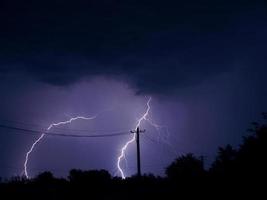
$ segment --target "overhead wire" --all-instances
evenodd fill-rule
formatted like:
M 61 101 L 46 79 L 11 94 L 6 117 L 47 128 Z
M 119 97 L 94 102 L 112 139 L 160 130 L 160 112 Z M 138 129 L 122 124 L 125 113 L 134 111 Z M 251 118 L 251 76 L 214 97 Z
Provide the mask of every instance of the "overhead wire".
M 89 132 L 93 133 L 98 132 L 107 132 L 107 130 L 101 129 L 96 130 L 80 129 L 61 128 L 57 127 L 53 127 L 54 130 L 59 130 L 71 132 Z M 0 121 L 2 121 L 10 123 L 14 123 L 20 125 L 27 126 L 36 127 L 44 129 L 45 129 L 47 128 L 43 125 L 32 123 L 28 123 L 17 121 L 12 120 L 0 119 Z M 114 132 L 118 132 L 129 131 L 128 129 L 123 129 L 125 130 L 118 130 L 120 131 L 114 130 L 108 130 Z
M 93 138 L 108 137 L 112 137 L 124 135 L 128 135 L 132 134 L 131 132 L 127 132 L 123 131 L 119 132 L 113 132 L 105 134 L 92 134 L 88 135 L 82 134 L 72 134 L 56 133 L 38 130 L 29 129 L 12 126 L 11 126 L 0 124 L 0 128 L 3 128 L 7 129 L 21 131 L 19 132 L 14 132 L 17 134 L 27 134 L 36 135 L 36 133 L 43 133 L 46 135 L 51 136 L 68 137 L 77 137 L 82 138 L 80 137 L 89 138 Z

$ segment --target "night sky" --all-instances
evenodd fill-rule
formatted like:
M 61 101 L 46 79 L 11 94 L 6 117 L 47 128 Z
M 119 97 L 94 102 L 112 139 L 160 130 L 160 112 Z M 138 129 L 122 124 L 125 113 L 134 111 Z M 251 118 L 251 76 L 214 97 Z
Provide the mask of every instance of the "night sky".
M 237 147 L 247 133 L 246 129 L 250 127 L 250 122 L 260 120 L 260 113 L 267 110 L 267 90 L 266 86 L 267 62 L 267 4 L 265 0 L 167 0 L 139 1 L 117 0 L 40 0 L 36 1 L 0 0 L 0 125 L 40 131 L 40 133 L 28 134 L 19 130 L 0 128 L 0 176 L 7 177 L 21 174 L 25 155 L 34 141 L 51 123 L 67 120 L 71 117 L 100 115 L 92 121 L 77 121 L 50 131 L 54 133 L 75 134 L 107 134 L 120 132 L 129 133 L 135 127 L 136 121 L 146 111 L 146 102 L 151 97 L 150 119 L 162 126 L 158 131 L 147 122 L 141 123 L 141 128 L 147 131 L 141 135 L 142 167 L 143 172 L 164 175 L 165 168 L 179 155 L 190 152 L 205 156 L 206 167 L 212 162 L 218 147 L 229 143 Z M 29 159 L 29 175 L 34 176 L 43 170 L 50 170 L 57 176 L 65 176 L 71 168 L 88 169 L 107 169 L 113 176 L 119 176 L 116 163 L 121 148 L 132 135 L 122 135 L 116 137 L 94 138 L 78 138 L 47 136 L 34 150 Z M 126 152 L 127 163 L 124 159 L 122 165 L 127 177 L 136 173 L 136 147 L 134 142 Z

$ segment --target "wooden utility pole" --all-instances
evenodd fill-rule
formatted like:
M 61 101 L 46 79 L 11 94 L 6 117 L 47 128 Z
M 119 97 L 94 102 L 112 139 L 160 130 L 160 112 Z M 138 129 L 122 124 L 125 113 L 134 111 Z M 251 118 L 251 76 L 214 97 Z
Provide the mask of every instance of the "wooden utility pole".
M 136 132 L 136 137 L 137 151 L 137 176 L 140 177 L 141 177 L 141 167 L 140 152 L 140 143 L 139 136 L 140 130 L 138 126 Z
M 140 148 L 140 133 L 145 132 L 145 130 L 140 130 L 140 129 L 138 126 L 137 129 L 135 131 L 131 131 L 132 133 L 136 133 L 136 137 L 137 151 L 137 176 L 140 177 L 141 177 L 141 163 Z

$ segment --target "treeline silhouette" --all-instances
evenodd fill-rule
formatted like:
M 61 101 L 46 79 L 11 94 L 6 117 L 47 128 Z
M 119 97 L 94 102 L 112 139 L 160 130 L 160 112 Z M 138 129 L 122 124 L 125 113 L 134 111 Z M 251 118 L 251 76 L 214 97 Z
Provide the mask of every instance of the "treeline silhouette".
M 223 147 L 219 147 L 217 155 L 209 169 L 205 169 L 202 157 L 198 157 L 190 153 L 179 157 L 166 168 L 166 177 L 157 177 L 152 174 L 146 174 L 141 177 L 133 176 L 123 180 L 118 177 L 112 177 L 107 170 L 95 170 L 85 171 L 74 169 L 69 172 L 69 176 L 65 179 L 61 178 L 55 178 L 51 172 L 43 172 L 36 177 L 28 180 L 23 177 L 13 177 L 6 181 L 0 182 L 0 197 L 36 199 L 121 199 L 176 199 L 197 197 L 210 198 L 256 198 L 266 196 L 266 164 L 267 158 L 266 154 L 267 146 L 267 113 L 263 113 L 264 123 L 252 123 L 251 134 L 243 139 L 242 144 L 236 149 L 229 145 Z

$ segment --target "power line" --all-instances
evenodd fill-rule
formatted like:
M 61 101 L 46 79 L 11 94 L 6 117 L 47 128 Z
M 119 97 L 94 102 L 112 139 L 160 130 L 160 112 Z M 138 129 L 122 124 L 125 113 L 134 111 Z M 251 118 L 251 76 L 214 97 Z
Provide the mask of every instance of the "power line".
M 90 131 L 91 133 L 94 132 L 94 133 L 97 132 L 106 132 L 106 130 L 101 129 L 97 130 L 81 129 L 70 129 L 65 128 L 53 127 L 54 130 L 70 131 L 73 132 L 86 132 Z M 35 127 L 39 127 L 45 129 L 47 128 L 43 125 L 32 123 L 28 123 L 17 121 L 4 119 L 0 119 L 0 121 L 2 121 L 10 123 L 14 123 L 20 125 Z M 119 132 L 126 132 L 130 130 L 127 129 L 123 129 L 125 130 L 120 130 Z M 114 132 L 118 132 L 117 130 L 108 130 Z
M 20 134 L 27 134 L 36 135 L 36 133 L 44 133 L 46 135 L 53 136 L 68 137 L 72 137 L 83 138 L 81 137 L 92 138 L 109 137 L 121 136 L 122 135 L 128 135 L 132 133 L 126 132 L 115 132 L 107 134 L 96 134 L 92 135 L 76 134 L 69 134 L 57 133 L 45 132 L 29 129 L 22 128 L 16 127 L 11 126 L 3 125 L 0 124 L 0 128 L 10 129 L 12 130 L 23 131 L 19 133 L 17 132 L 15 133 Z

